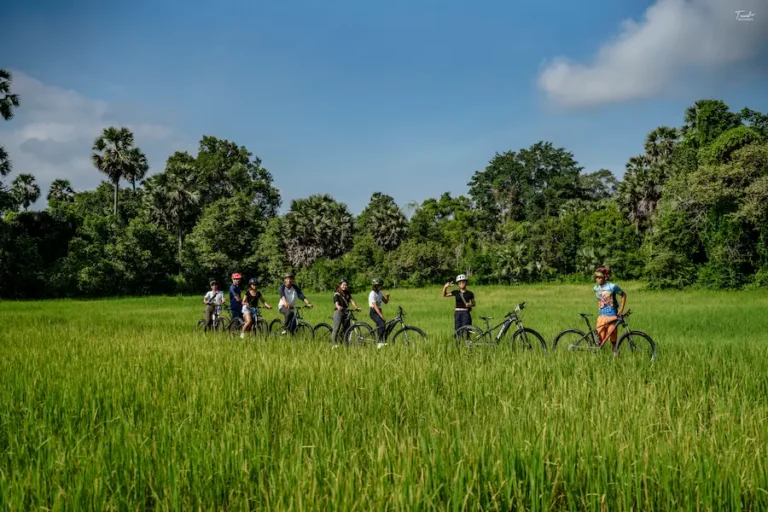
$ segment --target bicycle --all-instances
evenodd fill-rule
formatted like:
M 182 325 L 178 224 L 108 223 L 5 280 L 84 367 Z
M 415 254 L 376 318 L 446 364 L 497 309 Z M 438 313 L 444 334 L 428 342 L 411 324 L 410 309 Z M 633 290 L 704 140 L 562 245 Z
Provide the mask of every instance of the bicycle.
M 257 307 L 253 316 L 253 321 L 245 333 L 248 337 L 255 338 L 264 339 L 270 334 L 269 326 L 263 317 L 260 312 L 260 308 Z M 242 328 L 245 324 L 244 318 L 236 317 L 230 321 L 227 328 L 232 338 L 235 338 L 242 333 Z
M 335 342 L 337 341 L 331 339 L 333 329 L 332 326 L 327 323 L 319 323 L 313 328 L 314 332 L 314 338 L 322 341 Z M 342 324 L 351 326 L 358 321 L 357 320 L 352 309 L 348 309 L 344 311 L 346 316 L 344 323 Z M 340 333 L 342 339 L 345 339 L 345 333 Z M 329 319 L 333 321 L 333 316 L 329 317 Z M 356 311 L 360 311 L 359 307 Z M 338 332 L 336 336 L 339 336 Z
M 364 322 L 357 322 L 349 328 L 345 334 L 345 338 L 348 344 L 371 344 L 375 342 L 386 343 L 397 325 L 402 327 L 392 335 L 392 344 L 396 343 L 402 339 L 407 346 L 414 342 L 427 342 L 427 336 L 424 331 L 417 327 L 406 325 L 403 319 L 405 314 L 401 306 L 397 306 L 398 315 L 393 319 L 387 322 L 386 321 L 383 339 L 377 339 L 378 332 L 378 328 L 373 328 L 368 324 Z
M 195 328 L 195 332 L 205 334 L 210 330 L 217 332 L 223 332 L 229 327 L 229 320 L 223 313 L 223 306 L 221 305 L 215 308 L 211 318 L 211 327 L 206 326 L 206 318 L 199 319 Z
M 274 336 L 277 337 L 285 336 L 289 334 L 293 337 L 307 337 L 311 339 L 314 338 L 314 329 L 310 324 L 303 320 L 300 311 L 308 308 L 295 306 L 291 308 L 295 311 L 292 319 L 286 329 L 283 325 L 283 320 L 278 318 L 271 321 L 269 325 L 269 333 Z
M 509 337 L 509 347 L 514 348 L 520 347 L 525 350 L 532 350 L 537 340 L 545 354 L 547 350 L 545 339 L 536 331 L 524 326 L 519 314 L 525 308 L 525 302 L 521 302 L 512 312 L 505 315 L 505 320 L 494 327 L 490 327 L 490 321 L 493 317 L 479 317 L 485 322 L 486 330 L 472 325 L 465 325 L 455 331 L 454 338 L 459 350 L 464 346 L 469 349 L 479 346 L 486 345 L 495 348 L 500 344 L 513 325 L 515 329 Z M 495 329 L 500 329 L 494 338 L 492 334 Z
M 578 329 L 568 329 L 557 335 L 553 342 L 553 352 L 559 345 L 566 344 L 568 351 L 587 351 L 595 354 L 600 350 L 607 340 L 600 342 L 597 328 L 592 328 L 589 319 L 593 314 L 579 313 L 588 326 L 588 334 Z M 631 313 L 631 309 L 619 316 L 608 324 L 611 328 L 609 335 L 620 327 L 626 331 L 617 341 L 614 353 L 617 357 L 626 342 L 631 352 L 638 351 L 640 346 L 645 346 L 640 340 L 645 340 L 650 348 L 650 360 L 654 362 L 656 355 L 656 345 L 652 338 L 644 332 L 631 330 L 627 322 L 627 318 Z

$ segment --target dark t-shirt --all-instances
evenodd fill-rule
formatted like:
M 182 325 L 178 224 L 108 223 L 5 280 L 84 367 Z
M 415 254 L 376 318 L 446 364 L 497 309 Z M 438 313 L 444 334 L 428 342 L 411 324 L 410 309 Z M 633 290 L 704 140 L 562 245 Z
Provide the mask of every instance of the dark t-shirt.
M 474 300 L 474 293 L 468 290 L 463 293 L 463 301 L 462 299 L 461 290 L 451 290 L 451 295 L 455 297 L 456 304 L 454 308 L 465 309 L 471 309 L 467 305 L 471 305 Z
M 333 297 L 334 304 L 339 304 L 342 308 L 347 309 L 349 308 L 350 302 L 352 299 L 351 293 L 349 291 L 345 291 L 340 293 L 336 292 Z
M 239 311 L 242 306 L 238 300 L 240 299 L 241 291 L 238 285 L 232 284 L 229 289 L 229 298 L 230 308 L 233 310 Z
M 243 304 L 249 307 L 254 308 L 258 306 L 259 299 L 263 301 L 262 295 L 260 291 L 256 291 L 256 295 L 251 295 L 250 291 L 247 291 L 243 298 Z

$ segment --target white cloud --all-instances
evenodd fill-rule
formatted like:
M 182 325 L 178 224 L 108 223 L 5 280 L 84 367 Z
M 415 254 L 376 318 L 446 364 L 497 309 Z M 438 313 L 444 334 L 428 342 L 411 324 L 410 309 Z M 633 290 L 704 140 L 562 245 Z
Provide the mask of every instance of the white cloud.
M 763 0 L 658 0 L 646 10 L 642 21 L 625 20 L 617 37 L 600 48 L 591 64 L 573 62 L 561 56 L 546 64 L 539 77 L 538 85 L 555 104 L 568 107 L 579 107 L 649 98 L 664 93 L 685 83 L 685 78 L 697 73 L 725 73 L 760 57 L 768 44 L 768 3 Z M 754 13 L 749 21 L 737 20 L 736 9 Z
M 126 126 L 134 132 L 136 145 L 147 154 L 152 173 L 161 170 L 167 157 L 175 150 L 182 150 L 190 148 L 171 128 L 139 118 L 128 109 L 120 110 L 120 106 L 89 98 L 77 92 L 46 84 L 17 70 L 12 70 L 13 76 L 12 92 L 19 94 L 21 104 L 12 120 L 0 123 L 0 141 L 10 156 L 13 168 L 12 174 L 5 180 L 7 185 L 16 174 L 27 173 L 34 174 L 41 189 L 41 197 L 35 206 L 43 208 L 46 203 L 45 196 L 52 181 L 58 178 L 69 179 L 77 191 L 92 188 L 105 178 L 92 165 L 90 158 L 93 141 L 106 126 Z

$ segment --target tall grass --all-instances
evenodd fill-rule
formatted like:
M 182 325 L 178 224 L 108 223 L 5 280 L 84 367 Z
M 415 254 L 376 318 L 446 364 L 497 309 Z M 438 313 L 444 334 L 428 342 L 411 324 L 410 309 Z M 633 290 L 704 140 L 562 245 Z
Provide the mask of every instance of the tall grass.
M 426 329 L 431 341 L 426 347 L 338 350 L 313 342 L 250 343 L 223 337 L 195 337 L 191 332 L 201 312 L 202 297 L 0 303 L 0 505 L 7 509 L 268 509 L 632 510 L 756 510 L 768 507 L 768 292 L 648 292 L 628 285 L 631 325 L 652 335 L 660 347 L 657 361 L 561 353 L 521 354 L 501 349 L 461 355 L 451 346 L 452 301 L 439 298 L 440 289 L 392 291 L 392 305 L 402 304 L 408 322 Z M 530 287 L 477 289 L 476 326 L 482 314 L 499 321 L 517 302 L 526 301 L 525 322 L 551 341 L 561 329 L 582 326 L 578 312 L 594 312 L 596 306 L 588 286 Z M 305 315 L 314 324 L 330 316 L 330 297 L 312 294 L 316 308 Z

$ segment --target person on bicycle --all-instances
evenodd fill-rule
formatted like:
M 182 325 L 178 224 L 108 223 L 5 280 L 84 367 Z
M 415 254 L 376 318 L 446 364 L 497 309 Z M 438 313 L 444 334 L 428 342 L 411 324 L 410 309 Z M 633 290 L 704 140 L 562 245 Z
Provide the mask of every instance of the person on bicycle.
M 360 311 L 360 309 L 353 299 L 349 290 L 348 280 L 344 278 L 339 282 L 335 293 L 333 297 L 334 308 L 332 336 L 332 341 L 337 343 L 337 337 L 339 333 L 344 333 L 349 327 L 349 319 L 347 312 L 351 304 L 355 311 Z
M 242 276 L 239 272 L 232 273 L 232 283 L 229 289 L 229 303 L 233 322 L 236 318 L 242 319 L 242 310 L 241 291 L 239 286 Z
M 382 303 L 389 303 L 390 293 L 382 294 L 383 287 L 383 281 L 376 279 L 372 280 L 373 286 L 368 299 L 370 311 L 370 317 L 377 326 L 378 339 L 383 342 L 386 326 L 386 320 L 382 311 Z
M 596 327 L 600 341 L 601 347 L 609 338 L 614 349 L 616 348 L 618 330 L 617 325 L 611 323 L 618 319 L 618 316 L 623 314 L 627 296 L 625 292 L 617 285 L 609 281 L 610 277 L 610 271 L 605 267 L 600 267 L 595 271 L 594 276 L 596 283 L 593 290 L 598 301 L 599 315 L 596 323 Z M 620 305 L 617 309 L 617 296 L 621 297 Z
M 204 297 L 204 304 L 206 304 L 204 316 L 205 316 L 205 326 L 206 330 L 211 328 L 213 314 L 220 314 L 224 299 L 223 293 L 219 289 L 218 283 L 214 278 L 209 282 L 211 289 Z
M 309 300 L 303 294 L 300 288 L 293 283 L 294 275 L 291 271 L 284 275 L 284 283 L 279 286 L 279 311 L 284 317 L 284 330 L 287 330 L 294 316 L 293 310 L 296 298 L 302 299 L 308 308 L 313 307 Z
M 447 291 L 448 287 L 452 286 L 453 282 L 446 283 L 443 289 L 442 296 L 446 298 L 455 297 L 454 325 L 454 333 L 463 326 L 468 325 L 472 325 L 471 309 L 476 306 L 473 292 L 467 290 L 467 284 L 468 282 L 466 274 L 459 274 L 456 278 L 456 283 L 460 286 L 458 290 Z
M 242 299 L 242 312 L 245 318 L 245 323 L 242 328 L 241 334 L 241 338 L 244 338 L 246 332 L 251 326 L 255 320 L 257 313 L 258 302 L 261 301 L 266 309 L 271 309 L 271 307 L 264 299 L 262 294 L 258 289 L 258 280 L 255 278 L 250 278 L 248 282 L 249 287 Z

